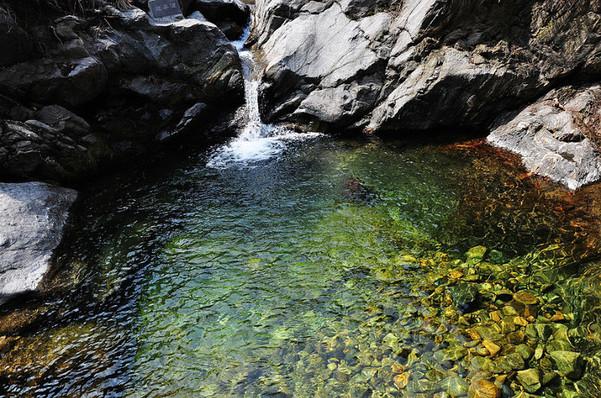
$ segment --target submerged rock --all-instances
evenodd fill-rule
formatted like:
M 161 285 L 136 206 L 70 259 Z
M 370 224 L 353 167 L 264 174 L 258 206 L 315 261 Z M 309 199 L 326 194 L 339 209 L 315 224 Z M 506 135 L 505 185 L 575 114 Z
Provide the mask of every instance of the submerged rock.
M 70 189 L 56 187 L 41 183 L 23 183 L 21 184 L 0 184 L 0 217 L 2 221 L 0 228 L 0 303 L 4 302 L 12 296 L 17 294 L 35 290 L 49 268 L 53 251 L 61 241 L 63 232 L 69 213 L 69 209 L 77 197 L 77 193 Z
M 459 311 L 466 313 L 473 311 L 477 308 L 479 294 L 478 289 L 474 284 L 468 283 L 460 283 L 450 289 L 450 292 L 453 302 Z
M 526 369 L 528 370 L 517 371 L 517 379 L 527 392 L 533 393 L 539 390 L 542 386 L 540 378 L 540 374 L 539 370 L 535 369 Z
M 493 382 L 486 380 L 474 380 L 470 385 L 468 392 L 468 398 L 499 398 L 501 395 L 500 390 Z
M 580 353 L 569 351 L 554 351 L 549 353 L 555 364 L 557 368 L 559 375 L 562 376 L 577 380 L 581 377 L 584 370 L 584 363 Z
M 355 202 L 364 202 L 368 203 L 372 201 L 377 198 L 377 194 L 367 186 L 360 180 L 356 178 L 350 178 L 345 181 L 344 186 L 344 196 L 348 199 Z

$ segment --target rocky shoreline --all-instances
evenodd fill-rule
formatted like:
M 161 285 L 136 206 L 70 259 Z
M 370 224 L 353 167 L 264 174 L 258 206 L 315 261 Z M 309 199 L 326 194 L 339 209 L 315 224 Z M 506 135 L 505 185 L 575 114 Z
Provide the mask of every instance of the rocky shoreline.
M 185 9 L 187 18 L 167 23 L 155 21 L 144 11 L 145 2 L 119 8 L 124 3 L 109 1 L 59 2 L 40 2 L 35 6 L 12 0 L 0 0 L 0 179 L 12 182 L 39 180 L 67 186 L 76 187 L 111 169 L 122 167 L 173 142 L 209 142 L 224 139 L 235 132 L 240 116 L 236 112 L 245 99 L 240 57 L 230 40 L 240 35 L 250 16 L 250 8 L 242 2 L 188 2 Z M 0 233 L 3 249 L 0 253 L 0 293 L 5 300 L 16 294 L 34 290 L 49 267 L 53 251 L 61 240 L 63 228 L 76 195 L 75 191 L 37 183 L 0 185 L 0 205 L 4 228 Z
M 0 142 L 0 170 L 3 178 L 40 179 L 71 183 L 86 179 L 111 163 L 145 153 L 165 139 L 186 133 L 210 136 L 216 122 L 224 122 L 215 116 L 234 112 L 243 101 L 243 82 L 238 54 L 222 31 L 196 11 L 191 13 L 187 19 L 166 23 L 155 22 L 142 10 L 135 7 L 119 10 L 108 2 L 95 1 L 92 8 L 79 15 L 61 16 L 59 11 L 41 8 L 33 12 L 17 2 L 0 3 L 4 19 L 13 25 L 8 27 L 14 52 L 5 51 L 0 70 L 0 111 L 2 138 Z M 22 51 L 29 45 L 29 51 Z
M 521 155 L 527 168 L 564 184 L 572 189 L 597 180 L 599 176 L 598 138 L 601 134 L 598 120 L 601 110 L 598 99 L 586 103 L 563 98 L 558 101 L 574 104 L 561 118 L 568 119 L 557 125 L 549 122 L 549 114 L 533 113 L 528 122 L 548 141 L 544 148 L 532 141 L 533 130 L 514 128 L 517 121 L 509 122 L 512 113 L 530 105 L 548 101 L 556 92 L 582 99 L 581 93 L 596 95 L 597 88 L 588 86 L 601 78 L 601 3 L 596 0 L 578 2 L 540 0 L 524 1 L 416 1 L 382 0 L 375 3 L 363 0 L 317 1 L 258 0 L 254 41 L 266 64 L 261 87 L 262 114 L 267 120 L 303 124 L 336 132 L 352 130 L 387 136 L 413 138 L 439 132 L 450 134 L 467 130 L 485 132 L 495 130 L 489 141 Z M 565 144 L 579 139 L 580 144 Z

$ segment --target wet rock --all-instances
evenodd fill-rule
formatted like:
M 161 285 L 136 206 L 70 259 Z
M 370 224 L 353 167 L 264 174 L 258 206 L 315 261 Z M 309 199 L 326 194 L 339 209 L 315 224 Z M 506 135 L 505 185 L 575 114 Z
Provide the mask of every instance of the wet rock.
M 530 170 L 574 189 L 601 179 L 601 158 L 597 146 L 601 138 L 601 133 L 597 127 L 601 116 L 601 86 L 592 86 L 584 88 L 568 87 L 553 91 L 515 116 L 499 122 L 501 124 L 488 136 L 488 141 L 494 145 L 507 149 L 520 155 L 525 166 Z
M 479 295 L 478 288 L 474 284 L 468 283 L 460 283 L 450 288 L 450 294 L 454 304 L 461 312 L 466 313 L 473 311 L 477 308 L 478 299 Z
M 581 378 L 584 370 L 585 365 L 582 359 L 581 354 L 576 352 L 570 351 L 553 351 L 548 354 L 553 360 L 557 368 L 558 372 L 560 376 L 567 377 L 574 380 Z
M 517 371 L 517 379 L 527 392 L 534 393 L 539 390 L 542 386 L 540 376 L 540 372 L 536 369 L 526 369 L 528 370 Z
M 500 390 L 493 382 L 486 380 L 476 380 L 471 383 L 469 388 L 468 395 L 469 398 L 500 398 Z
M 69 214 L 69 209 L 77 196 L 75 191 L 39 183 L 26 183 L 22 184 L 0 184 L 0 213 L 4 222 L 0 225 L 0 298 L 0 303 L 17 294 L 35 290 L 49 268 L 53 251 L 61 241 L 63 230 Z

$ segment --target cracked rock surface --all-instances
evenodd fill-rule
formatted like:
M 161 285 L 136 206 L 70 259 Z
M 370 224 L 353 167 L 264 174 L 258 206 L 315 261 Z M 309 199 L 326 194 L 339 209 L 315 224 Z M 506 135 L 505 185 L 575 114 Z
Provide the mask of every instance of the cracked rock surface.
M 601 42 L 599 32 L 601 17 L 601 3 L 596 0 L 587 0 L 574 5 L 567 1 L 426 0 L 393 0 L 370 2 L 360 0 L 308 1 L 258 0 L 254 38 L 265 62 L 262 88 L 262 109 L 267 119 L 316 124 L 333 130 L 353 128 L 384 133 L 393 133 L 402 130 L 422 131 L 443 128 L 487 127 L 503 110 L 513 109 L 542 95 L 555 82 L 577 72 L 583 75 L 598 75 L 600 63 Z M 324 109 L 324 103 L 332 104 L 333 109 Z
M 500 126 L 489 135 L 488 140 L 494 145 L 507 149 L 520 155 L 526 167 L 536 173 L 550 178 L 574 189 L 595 181 L 601 178 L 601 158 L 598 153 L 596 144 L 601 136 L 601 85 L 582 88 L 565 87 L 551 92 L 540 100 L 526 108 L 516 116 L 502 121 Z
M 53 252 L 60 243 L 71 206 L 76 199 L 77 193 L 70 189 L 60 188 L 41 183 L 33 183 L 11 184 L 0 183 L 0 237 L 0 305 L 14 295 L 36 290 L 38 285 L 50 268 L 50 262 Z

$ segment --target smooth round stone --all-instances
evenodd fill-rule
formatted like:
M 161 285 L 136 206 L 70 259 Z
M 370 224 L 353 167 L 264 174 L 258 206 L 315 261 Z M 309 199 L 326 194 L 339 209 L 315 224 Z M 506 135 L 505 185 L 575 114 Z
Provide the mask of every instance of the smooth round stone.
M 527 291 L 521 290 L 523 291 L 516 292 L 513 296 L 513 297 L 515 301 L 525 305 L 534 305 L 538 303 L 539 302 L 538 298 L 531 293 Z

